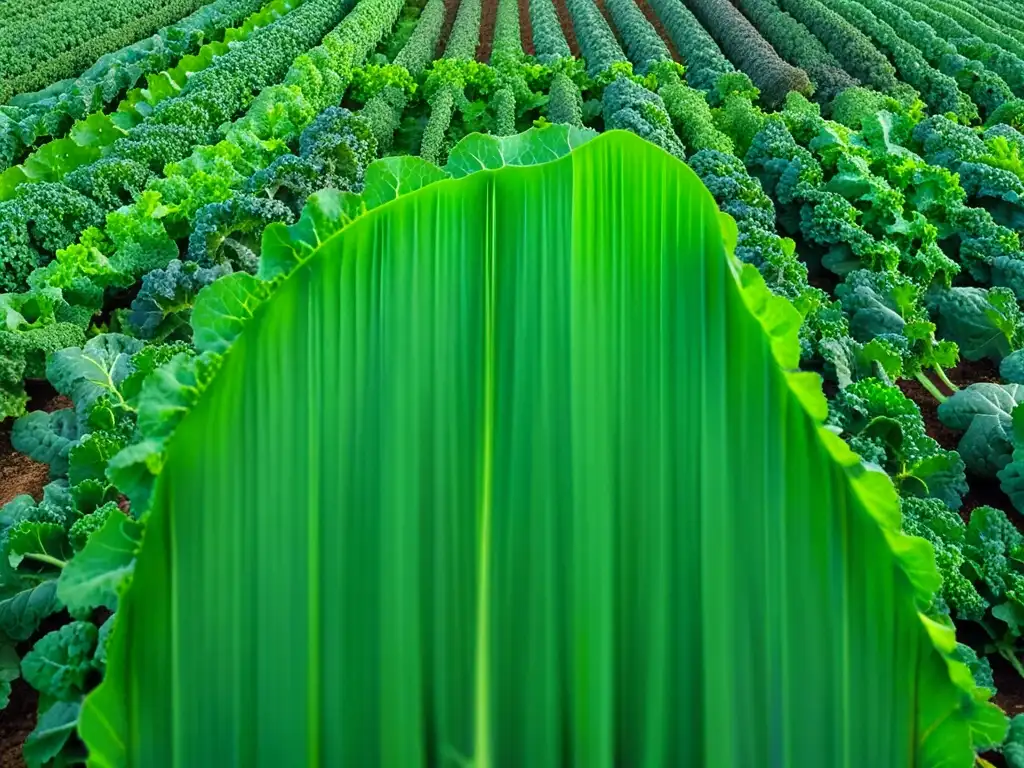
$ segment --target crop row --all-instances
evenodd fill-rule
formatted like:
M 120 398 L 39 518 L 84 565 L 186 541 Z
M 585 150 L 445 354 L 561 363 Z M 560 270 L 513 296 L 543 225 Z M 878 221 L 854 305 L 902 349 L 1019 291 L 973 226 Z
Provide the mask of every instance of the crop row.
M 184 56 L 198 49 L 202 42 L 219 42 L 229 38 L 227 31 L 261 8 L 266 0 L 217 0 L 173 24 L 158 30 L 155 35 L 102 56 L 86 70 L 73 79 L 62 80 L 34 93 L 23 93 L 0 114 L 0 170 L 17 160 L 41 139 L 63 137 L 70 129 L 72 122 L 102 109 L 149 76 L 172 67 Z
M 195 75 L 215 65 L 218 59 L 230 50 L 231 44 L 246 40 L 256 32 L 294 9 L 303 0 L 275 0 L 226 33 L 226 40 L 206 44 L 194 55 L 185 56 L 174 67 L 147 77 L 147 87 L 129 91 L 110 115 L 100 110 L 75 122 L 69 129 L 70 138 L 43 143 L 21 165 L 10 168 L 0 174 L 0 200 L 9 200 L 15 197 L 21 184 L 62 181 L 77 169 L 95 162 L 103 157 L 106 149 L 119 139 L 128 137 L 131 130 L 145 121 L 162 102 L 179 95 Z M 84 175 L 91 179 L 92 173 L 88 169 Z
M 135 2 L 124 0 L 93 0 L 89 2 L 63 2 L 42 17 L 6 27 L 0 34 L 0 98 L 4 103 L 13 95 L 42 88 L 56 81 L 73 76 L 105 53 L 115 51 L 192 12 L 201 6 L 203 0 L 182 0 Z

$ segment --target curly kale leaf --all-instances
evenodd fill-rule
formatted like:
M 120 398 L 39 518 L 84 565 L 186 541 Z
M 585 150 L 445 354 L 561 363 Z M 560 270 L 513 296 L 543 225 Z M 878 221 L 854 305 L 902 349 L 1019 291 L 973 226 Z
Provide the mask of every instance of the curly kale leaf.
M 367 166 L 376 158 L 377 144 L 370 121 L 341 108 L 332 107 L 320 114 L 302 133 L 299 144 L 300 150 L 299 156 L 288 154 L 277 158 L 267 167 L 254 173 L 245 184 L 243 190 L 246 194 L 281 201 L 297 216 L 301 213 L 308 197 L 319 190 L 331 188 L 346 191 L 359 191 L 362 187 Z
M 150 340 L 160 340 L 191 337 L 191 330 L 188 324 L 195 298 L 200 290 L 220 277 L 230 273 L 229 264 L 219 264 L 205 268 L 194 262 L 182 262 L 175 259 L 165 268 L 151 272 L 144 276 L 140 290 L 132 304 L 126 319 L 131 332 L 140 338 Z
M 149 168 L 133 160 L 115 157 L 101 159 L 93 163 L 81 167 L 67 176 L 64 181 L 70 187 L 94 199 L 107 211 L 130 205 L 142 194 L 148 183 L 156 177 Z
M 20 664 L 16 650 L 13 645 L 0 642 L 0 712 L 6 707 L 10 699 L 11 685 L 20 675 Z
M 220 203 L 212 203 L 199 210 L 189 241 L 188 259 L 207 267 L 227 263 L 232 269 L 255 273 L 259 264 L 259 252 L 263 231 L 270 223 L 279 222 L 290 224 L 295 220 L 295 214 L 282 202 L 266 198 L 240 194 Z
M 1024 768 L 1024 714 L 1017 714 L 1011 719 L 1008 733 L 1002 748 L 1002 753 L 1007 764 L 1008 768 Z
M 930 322 L 922 304 L 920 287 L 910 279 L 898 273 L 855 269 L 836 289 L 836 294 L 850 319 L 851 335 L 860 342 L 883 341 L 890 350 L 899 354 L 901 359 L 899 374 L 916 376 L 926 369 L 941 370 L 955 365 L 958 357 L 956 345 L 948 341 L 936 341 L 935 326 Z
M 675 134 L 672 123 L 661 97 L 623 76 L 619 76 L 605 89 L 602 100 L 602 106 L 605 124 L 609 129 L 613 128 L 629 130 L 661 147 L 681 160 L 685 159 L 685 150 L 681 141 Z
M 874 271 L 894 271 L 899 264 L 901 255 L 898 247 L 893 243 L 873 238 L 859 223 L 860 212 L 839 194 L 823 190 L 811 190 L 804 193 L 805 204 L 801 208 L 800 230 L 807 240 L 826 249 L 821 263 L 825 268 L 841 276 L 857 269 L 865 268 Z
M 103 334 L 90 339 L 83 346 L 63 349 L 52 355 L 47 366 L 47 377 L 57 390 L 72 399 L 80 419 L 84 422 L 92 405 L 101 397 L 108 394 L 120 399 L 119 385 L 133 372 L 131 357 L 143 348 L 143 341 L 120 334 Z
M 344 190 L 352 189 L 358 191 L 362 184 L 366 167 L 376 158 L 376 142 L 369 122 L 345 109 L 337 107 L 331 107 L 320 114 L 302 133 L 299 144 L 301 157 L 308 159 L 321 168 L 326 178 L 325 188 L 329 187 Z
M 267 167 L 253 174 L 246 183 L 243 190 L 246 194 L 265 197 L 282 202 L 295 214 L 300 214 L 309 196 L 325 186 L 321 166 L 309 159 L 287 154 L 277 158 Z
M 991 613 L 993 617 L 1004 623 L 1010 636 L 1019 638 L 1024 622 L 1024 576 L 1021 570 L 1024 538 L 1008 519 L 1005 512 L 984 505 L 972 511 L 963 551 L 965 556 L 964 573 L 973 581 L 992 606 Z
M 929 164 L 937 165 L 956 171 L 962 162 L 970 162 L 980 159 L 988 152 L 984 142 L 970 127 L 959 124 L 942 115 L 935 115 L 920 122 L 913 131 L 913 141 Z
M 754 136 L 743 160 L 751 174 L 755 176 L 769 195 L 783 204 L 798 204 L 801 199 L 800 193 L 803 189 L 820 187 L 824 178 L 822 168 L 810 152 L 797 144 L 782 117 L 773 116 L 769 118 L 762 129 Z
M 81 707 L 81 696 L 71 701 L 55 701 L 39 715 L 37 726 L 28 736 L 25 741 L 23 752 L 26 763 L 32 768 L 39 766 L 52 766 L 78 764 L 84 760 L 84 754 L 74 758 L 65 749 L 76 730 Z
M 848 274 L 835 292 L 850 320 L 851 333 L 855 339 L 864 342 L 883 334 L 901 335 L 907 323 L 920 321 L 927 318 L 920 303 L 921 291 L 918 285 L 898 273 L 857 270 Z
M 111 514 L 123 514 L 116 503 L 109 502 L 91 513 L 84 515 L 74 522 L 68 532 L 68 537 L 72 546 L 77 553 L 83 550 L 92 536 L 100 529 Z
M 936 564 L 942 579 L 942 585 L 938 597 L 954 617 L 965 620 L 982 620 L 990 606 L 961 570 L 965 560 L 962 549 L 966 541 L 966 527 L 959 515 L 939 499 L 902 498 L 903 532 L 929 540 L 935 550 Z
M 58 580 L 57 595 L 72 614 L 86 615 L 94 609 L 101 606 L 115 611 L 120 592 L 134 569 L 136 554 L 141 541 L 142 524 L 122 513 L 116 505 L 110 504 L 83 518 L 86 522 L 78 530 L 72 529 L 72 539 L 85 538 L 85 544 L 63 570 Z
M 994 220 L 1001 225 L 1018 230 L 1024 227 L 1024 180 L 1008 170 L 997 168 L 982 162 L 964 162 L 957 167 L 962 186 L 970 199 L 990 212 Z
M 97 642 L 97 628 L 89 622 L 76 621 L 43 636 L 22 659 L 22 673 L 26 681 L 39 692 L 60 701 L 71 701 L 85 692 L 88 677 L 96 670 L 93 658 Z
M 196 353 L 188 342 L 171 342 L 159 344 L 148 344 L 133 356 L 131 360 L 134 371 L 122 382 L 120 387 L 124 399 L 134 405 L 141 391 L 143 384 L 151 373 L 165 364 L 178 355 L 183 353 L 187 356 L 192 356 Z M 113 428 L 113 422 L 101 426 L 104 430 Z
M 957 510 L 967 489 L 963 463 L 955 452 L 943 450 L 926 432 L 923 418 L 917 405 L 894 386 L 875 378 L 866 378 L 854 382 L 839 392 L 831 402 L 828 423 L 839 429 L 846 439 L 859 438 L 858 445 L 869 448 L 869 453 L 893 478 L 894 482 L 903 495 L 937 499 Z M 884 460 L 878 462 L 879 449 L 884 450 Z
M 996 691 L 991 665 L 987 658 L 981 657 L 971 647 L 958 642 L 956 647 L 951 656 L 967 666 L 971 672 L 977 686 L 992 691 Z
M 59 350 L 80 345 L 85 342 L 85 333 L 78 325 L 62 322 L 36 328 L 25 328 L 12 331 L 0 329 L 0 418 L 23 415 L 28 398 L 24 386 L 25 380 L 45 378 L 47 356 Z

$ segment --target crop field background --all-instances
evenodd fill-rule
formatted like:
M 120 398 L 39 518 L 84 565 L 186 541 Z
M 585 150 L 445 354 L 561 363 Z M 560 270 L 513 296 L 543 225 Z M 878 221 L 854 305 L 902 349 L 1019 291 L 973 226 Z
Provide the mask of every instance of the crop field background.
M 789 301 L 799 316 L 799 370 L 819 374 L 829 407 L 825 424 L 874 469 L 885 471 L 898 493 L 903 533 L 929 541 L 941 582 L 922 614 L 956 631 L 955 658 L 1010 719 L 1008 732 L 975 739 L 978 764 L 1024 768 L 1024 157 L 1024 13 L 1014 0 L 217 0 L 0 0 L 0 767 L 84 765 L 85 747 L 77 729 L 84 702 L 104 678 L 110 633 L 131 572 L 167 416 L 146 399 L 162 386 L 202 390 L 202 354 L 210 349 L 210 305 L 229 317 L 252 313 L 235 277 L 267 274 L 267 248 L 322 224 L 316 215 L 359 218 L 341 204 L 330 209 L 323 190 L 337 190 L 366 206 L 487 163 L 482 146 L 508 165 L 539 163 L 554 142 L 564 155 L 596 132 L 629 131 L 686 164 L 736 224 L 735 257 L 758 271 L 771 294 Z

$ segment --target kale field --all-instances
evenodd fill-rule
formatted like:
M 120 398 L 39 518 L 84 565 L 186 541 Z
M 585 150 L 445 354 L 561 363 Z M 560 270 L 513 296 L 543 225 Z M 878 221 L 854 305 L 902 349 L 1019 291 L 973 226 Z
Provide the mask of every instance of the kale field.
M 213 0 L 0 0 L 0 766 L 341 766 L 517 768 L 687 766 L 1024 768 L 1024 14 L 1017 0 Z

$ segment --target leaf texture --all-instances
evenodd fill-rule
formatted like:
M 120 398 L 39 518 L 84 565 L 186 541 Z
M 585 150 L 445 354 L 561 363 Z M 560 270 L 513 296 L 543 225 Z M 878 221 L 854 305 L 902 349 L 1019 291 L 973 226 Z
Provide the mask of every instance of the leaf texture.
M 737 233 L 687 166 L 631 134 L 608 132 L 545 164 L 483 171 L 432 183 L 361 214 L 321 242 L 255 307 L 247 302 L 228 334 L 211 315 L 210 339 L 232 340 L 220 369 L 169 438 L 130 589 L 122 598 L 107 653 L 107 678 L 83 706 L 79 730 L 90 751 L 90 766 L 472 766 L 476 768 L 658 766 L 971 766 L 973 739 L 998 731 L 998 712 L 976 694 L 966 666 L 949 660 L 954 635 L 918 614 L 938 582 L 930 546 L 900 534 L 896 494 L 885 475 L 867 469 L 840 439 L 820 426 L 826 412 L 819 382 L 795 369 L 797 313 L 730 257 Z

